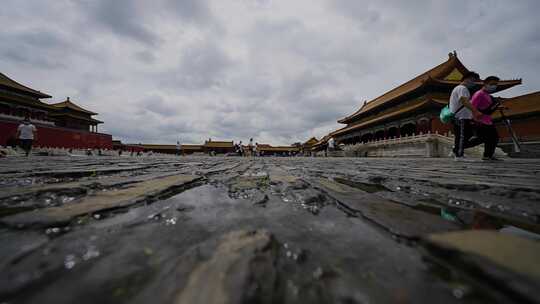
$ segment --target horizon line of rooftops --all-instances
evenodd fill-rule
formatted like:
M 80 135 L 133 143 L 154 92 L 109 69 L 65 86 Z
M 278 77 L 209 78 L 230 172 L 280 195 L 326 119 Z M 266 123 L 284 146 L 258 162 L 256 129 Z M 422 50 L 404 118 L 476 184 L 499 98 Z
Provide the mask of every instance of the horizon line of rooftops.
M 288 145 L 274 145 L 266 143 L 259 143 L 254 141 L 253 138 L 245 142 L 242 140 L 235 141 L 233 140 L 213 140 L 210 138 L 206 140 L 201 144 L 187 143 L 183 143 L 179 141 L 175 144 L 148 144 L 140 142 L 138 143 L 127 143 L 123 144 L 121 140 L 113 140 L 113 145 L 135 146 L 146 147 L 162 147 L 166 148 L 177 147 L 218 147 L 216 146 L 229 147 L 241 146 L 243 147 L 258 146 L 263 148 L 267 147 L 272 148 L 281 148 L 298 147 L 317 143 L 319 141 L 316 137 L 312 137 L 304 142 L 296 142 L 292 144 Z

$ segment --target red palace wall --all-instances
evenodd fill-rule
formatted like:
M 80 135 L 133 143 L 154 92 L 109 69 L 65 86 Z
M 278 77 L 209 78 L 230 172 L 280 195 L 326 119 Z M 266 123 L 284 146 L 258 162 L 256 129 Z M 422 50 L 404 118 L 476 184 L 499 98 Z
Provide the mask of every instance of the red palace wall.
M 540 117 L 532 117 L 527 119 L 517 120 L 511 120 L 512 128 L 517 137 L 522 141 L 540 140 Z M 501 122 L 497 122 L 496 124 L 499 135 L 503 141 L 510 141 L 510 135 L 505 125 Z
M 37 141 L 34 142 L 34 146 L 69 148 L 93 148 L 112 149 L 112 135 L 99 133 L 94 133 L 83 131 L 67 129 L 64 128 L 36 125 L 37 131 Z M 6 146 L 9 138 L 15 137 L 17 128 L 19 124 L 18 122 L 0 121 L 0 145 Z
M 137 145 L 124 144 L 126 145 L 122 145 L 120 149 L 127 152 L 132 152 L 130 151 L 137 152 L 144 152 L 145 150 L 145 148 L 141 146 Z
M 433 133 L 438 132 L 438 134 L 444 134 L 448 132 L 453 132 L 453 125 L 450 123 L 446 124 L 442 123 L 438 117 L 437 118 L 433 118 L 431 121 L 431 132 Z

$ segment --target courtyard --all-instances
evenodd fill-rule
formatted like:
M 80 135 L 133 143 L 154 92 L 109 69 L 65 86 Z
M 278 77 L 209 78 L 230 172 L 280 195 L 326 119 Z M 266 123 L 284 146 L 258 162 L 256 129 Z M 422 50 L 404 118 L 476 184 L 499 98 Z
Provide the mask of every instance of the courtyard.
M 431 303 L 538 302 L 539 270 L 540 160 L 508 159 L 498 162 L 484 162 L 472 159 L 466 162 L 434 158 L 338 158 L 142 157 L 33 157 L 8 157 L 0 162 L 0 303 L 150 303 Z

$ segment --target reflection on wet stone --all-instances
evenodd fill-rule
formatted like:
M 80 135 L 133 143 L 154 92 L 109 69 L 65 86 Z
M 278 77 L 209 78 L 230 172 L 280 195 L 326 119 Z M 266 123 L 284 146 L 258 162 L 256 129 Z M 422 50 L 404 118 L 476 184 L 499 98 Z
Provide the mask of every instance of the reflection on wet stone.
M 133 303 L 432 303 L 434 298 L 439 303 L 538 302 L 536 290 L 540 290 L 537 266 L 540 204 L 539 162 L 532 160 L 509 160 L 498 164 L 492 175 L 483 163 L 468 163 L 457 169 L 452 161 L 413 159 L 280 158 L 195 157 L 138 159 L 104 158 L 35 157 L 28 159 L 8 159 L 0 164 L 0 303 L 94 303 L 98 302 Z

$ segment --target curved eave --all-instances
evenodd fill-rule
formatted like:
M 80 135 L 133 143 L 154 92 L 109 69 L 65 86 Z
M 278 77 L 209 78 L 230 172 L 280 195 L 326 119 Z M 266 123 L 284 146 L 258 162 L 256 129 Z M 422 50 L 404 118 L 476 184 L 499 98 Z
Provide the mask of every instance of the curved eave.
M 6 86 L 0 85 L 0 86 L 9 90 L 13 90 L 15 92 L 19 94 L 32 96 L 33 97 L 39 99 L 43 99 L 52 98 L 52 96 L 47 94 L 36 91 L 38 93 L 30 92 L 29 90 L 25 90 L 14 88 L 10 86 Z
M 49 116 L 52 117 L 68 117 L 81 120 L 98 124 L 101 124 L 105 122 L 93 118 L 83 117 L 76 115 L 75 115 L 68 113 L 49 113 Z
M 2 73 L 0 73 L 0 86 L 10 89 L 11 89 L 20 93 L 30 95 L 34 97 L 41 98 L 49 98 L 53 97 L 49 95 L 33 89 L 24 85 L 21 84 Z
M 393 101 L 400 97 L 411 93 L 425 86 L 427 81 L 431 78 L 436 78 L 438 79 L 443 78 L 454 69 L 458 70 L 462 73 L 468 72 L 468 70 L 457 57 L 456 53 L 450 53 L 448 60 L 421 74 L 397 87 L 394 88 L 380 96 L 368 102 L 357 111 L 351 115 L 337 121 L 344 124 L 350 123 L 353 120 L 367 114 L 383 105 Z
M 64 102 L 62 102 L 53 104 L 50 105 L 58 110 L 62 110 L 67 109 L 77 112 L 85 114 L 93 115 L 97 115 L 100 113 L 96 113 L 82 108 L 78 106 L 77 105 L 73 106 Z
M 350 127 L 348 126 L 344 126 L 346 127 L 341 128 L 330 133 L 331 136 L 334 136 L 340 134 L 340 132 Z
M 384 105 L 387 105 L 392 102 L 404 96 L 411 96 L 409 95 L 420 91 L 430 85 L 429 80 L 433 78 L 426 76 L 423 80 L 417 82 L 414 86 L 410 86 L 408 90 L 397 96 L 391 99 L 386 100 L 385 102 L 373 107 L 368 108 L 364 106 L 354 114 L 344 119 L 338 121 L 339 123 L 348 124 L 355 120 L 359 119 L 368 115 L 377 109 Z
M 425 81 L 425 85 L 444 87 L 448 87 L 452 88 L 460 84 L 462 82 L 460 81 L 453 81 L 430 78 Z M 522 79 L 515 79 L 511 80 L 502 80 L 498 83 L 496 92 L 498 92 L 506 90 L 515 86 L 523 84 L 522 83 Z M 476 82 L 476 84 L 479 88 L 483 85 L 483 81 Z
M 302 144 L 302 146 L 311 145 L 313 145 L 317 143 L 318 141 L 318 139 L 314 137 L 312 137 Z
M 395 112 L 391 112 L 372 119 L 359 124 L 354 125 L 343 128 L 330 134 L 333 136 L 346 134 L 350 132 L 369 127 L 374 124 L 393 118 L 412 112 L 430 105 L 444 106 L 448 102 L 441 99 L 427 99 L 418 103 L 401 109 Z
M 452 88 L 460 84 L 460 81 L 454 81 L 437 79 L 429 76 L 422 81 L 408 91 L 402 95 L 409 94 L 426 87 L 445 87 Z M 350 123 L 354 120 L 362 117 L 369 114 L 370 112 L 379 107 L 372 107 L 371 109 L 363 110 L 366 107 L 362 107 L 361 109 L 356 112 L 352 115 L 337 121 L 339 123 L 346 124 Z M 503 91 L 518 85 L 522 85 L 522 79 L 516 79 L 512 80 L 501 80 L 498 84 L 495 93 Z M 483 85 L 483 82 L 476 82 L 477 86 L 480 87 Z M 389 100 L 384 103 L 390 102 L 393 100 Z
M 524 95 L 518 96 L 511 98 L 502 98 L 503 105 L 507 108 L 504 112 L 505 116 L 509 118 L 520 118 L 535 117 L 540 114 L 540 92 L 535 92 Z M 500 112 L 495 112 L 492 117 L 497 120 L 501 118 Z
M 325 136 L 315 144 L 313 145 L 311 149 L 314 150 L 318 149 L 319 148 L 327 143 L 331 136 L 331 134 L 329 134 Z
M 44 109 L 50 111 L 54 111 L 57 109 L 48 104 L 43 102 L 38 99 L 32 99 L 26 96 L 15 95 L 7 94 L 0 94 L 3 101 L 13 106 L 17 106 L 18 104 L 22 104 L 22 106 L 26 106 L 30 108 L 39 108 L 43 110 Z

